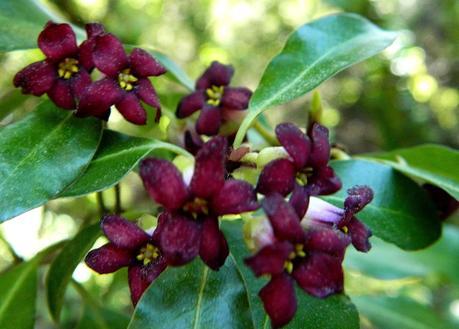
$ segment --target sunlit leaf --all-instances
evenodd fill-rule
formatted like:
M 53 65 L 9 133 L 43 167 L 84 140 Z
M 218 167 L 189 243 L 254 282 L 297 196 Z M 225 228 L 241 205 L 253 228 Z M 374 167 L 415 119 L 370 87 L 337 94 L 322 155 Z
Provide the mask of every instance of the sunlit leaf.
M 364 60 L 378 53 L 391 44 L 397 36 L 393 33 L 382 30 L 364 18 L 354 14 L 338 14 L 324 17 L 302 26 L 289 37 L 283 50 L 270 62 L 265 71 L 260 82 L 251 99 L 247 116 L 242 123 L 235 140 L 235 146 L 239 146 L 252 123 L 260 113 L 270 107 L 288 102 L 310 91 L 326 80 L 347 67 Z
M 76 118 L 72 113 L 58 108 L 49 102 L 44 102 L 37 110 L 28 115 L 25 119 L 0 129 L 0 196 L 0 222 L 4 221 L 45 203 L 57 195 L 81 174 L 96 152 L 102 133 L 102 125 L 100 120 L 90 118 L 84 119 Z

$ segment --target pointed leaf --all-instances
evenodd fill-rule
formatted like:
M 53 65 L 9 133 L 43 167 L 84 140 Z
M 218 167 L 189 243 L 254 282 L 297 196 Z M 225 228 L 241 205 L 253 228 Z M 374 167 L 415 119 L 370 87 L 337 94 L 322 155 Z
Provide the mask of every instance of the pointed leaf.
M 236 147 L 240 145 L 247 131 L 258 115 L 271 106 L 282 104 L 292 100 L 310 91 L 337 73 L 350 66 L 366 59 L 378 53 L 391 44 L 397 36 L 393 33 L 382 30 L 364 18 L 354 14 L 335 14 L 318 19 L 302 26 L 289 37 L 283 50 L 269 64 L 265 71 L 261 80 L 250 101 L 249 112 L 240 127 L 234 143 Z
M 45 203 L 57 195 L 81 174 L 95 153 L 99 143 L 102 131 L 101 121 L 93 118 L 81 119 L 74 117 L 72 113 L 59 109 L 49 102 L 44 102 L 37 110 L 29 114 L 25 119 L 0 129 L 0 196 L 0 222 L 4 221 Z
M 65 292 L 74 271 L 77 266 L 93 245 L 95 241 L 100 235 L 101 231 L 99 223 L 87 227 L 80 231 L 72 240 L 68 241 L 59 254 L 52 262 L 48 272 L 46 280 L 48 305 L 51 315 L 56 322 L 58 322 L 60 314 L 64 301 Z
M 427 247 L 440 237 L 441 229 L 441 223 L 437 216 L 433 205 L 423 189 L 413 181 L 387 165 L 361 160 L 351 160 L 349 161 L 338 161 L 332 162 L 332 166 L 335 170 L 337 175 L 342 179 L 343 187 L 338 193 L 324 198 L 338 206 L 342 207 L 347 194 L 346 190 L 355 185 L 367 185 L 373 189 L 374 195 L 373 201 L 356 216 L 368 225 L 374 234 L 384 240 L 395 244 L 402 249 L 413 250 Z
M 126 175 L 135 168 L 140 160 L 153 151 L 161 149 L 188 156 L 192 156 L 187 151 L 175 145 L 152 139 L 147 139 L 125 135 L 111 130 L 105 130 L 103 137 L 98 150 L 85 173 L 80 177 L 62 193 L 58 197 L 70 197 L 79 196 L 103 190 L 109 188 L 117 183 Z

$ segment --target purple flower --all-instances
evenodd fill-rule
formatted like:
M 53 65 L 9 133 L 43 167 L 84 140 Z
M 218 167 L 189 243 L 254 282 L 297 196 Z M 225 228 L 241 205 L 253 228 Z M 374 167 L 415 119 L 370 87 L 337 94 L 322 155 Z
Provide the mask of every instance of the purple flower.
M 366 205 L 372 201 L 373 197 L 373 192 L 368 186 L 356 186 L 348 190 L 348 196 L 344 203 L 344 209 L 339 208 L 327 202 L 315 197 L 311 197 L 309 201 L 309 205 L 304 219 L 301 223 L 306 226 L 321 223 L 336 227 L 350 236 L 353 246 L 358 250 L 362 252 L 367 252 L 372 248 L 369 239 L 372 234 L 370 229 L 364 224 L 357 219 L 354 215 L 363 209 Z
M 88 72 L 91 68 L 86 66 L 81 60 L 80 55 L 80 49 L 78 48 L 75 34 L 69 24 L 57 24 L 50 21 L 45 26 L 43 31 L 39 34 L 38 41 L 38 46 L 46 56 L 45 60 L 33 63 L 29 65 L 16 74 L 13 81 L 15 86 L 22 88 L 23 94 L 32 94 L 36 96 L 40 96 L 46 93 L 53 102 L 58 106 L 65 109 L 74 109 L 76 106 L 76 102 L 81 96 L 87 86 L 92 82 Z M 91 39 L 92 34 L 88 33 L 88 38 Z
M 174 165 L 167 161 L 153 158 L 143 160 L 140 167 L 140 173 L 146 189 L 154 200 L 165 208 L 164 216 L 165 218 L 159 240 L 161 248 L 170 264 L 178 266 L 187 263 L 199 254 L 203 261 L 211 268 L 216 270 L 223 265 L 228 254 L 228 248 L 226 240 L 218 225 L 218 217 L 227 214 L 237 214 L 258 209 L 255 191 L 251 185 L 243 181 L 231 179 L 225 181 L 225 164 L 227 145 L 226 139 L 218 135 L 203 145 L 196 155 L 193 175 L 185 175 L 191 177 L 188 184 Z
M 342 263 L 345 251 L 350 242 L 350 238 L 342 232 L 326 225 L 316 224 L 305 231 L 300 224 L 300 219 L 294 208 L 278 193 L 272 193 L 264 199 L 262 206 L 271 223 L 275 238 L 272 242 L 259 250 L 257 254 L 245 260 L 246 264 L 250 267 L 256 276 L 267 275 L 271 276 L 270 282 L 260 290 L 259 295 L 262 300 L 265 309 L 271 320 L 273 327 L 278 328 L 288 323 L 294 316 L 297 306 L 294 287 L 294 280 L 306 292 L 313 296 L 321 298 L 343 291 L 343 276 Z
M 233 66 L 228 65 L 224 65 L 214 60 L 211 65 L 201 76 L 196 83 L 196 91 L 184 97 L 178 105 L 176 114 L 178 118 L 185 118 L 197 111 L 201 111 L 198 119 L 196 123 L 196 133 L 212 136 L 218 134 L 221 124 L 226 121 L 233 121 L 235 117 L 239 117 L 240 111 L 247 109 L 249 100 L 252 94 L 250 90 L 244 87 L 229 87 L 230 82 L 234 72 Z
M 140 101 L 157 108 L 157 120 L 160 115 L 160 104 L 155 91 L 148 77 L 161 75 L 166 72 L 165 68 L 149 54 L 142 49 L 134 48 L 129 56 L 125 53 L 122 43 L 112 34 L 103 33 L 95 36 L 91 42 L 85 46 L 85 51 L 92 55 L 87 58 L 88 63 L 92 63 L 100 71 L 106 75 L 106 77 L 90 85 L 85 91 L 81 98 L 76 114 L 81 117 L 92 116 L 107 118 L 110 112 L 110 106 L 114 105 L 125 119 L 135 124 L 142 125 L 146 123 L 146 113 Z
M 86 264 L 95 271 L 101 274 L 112 273 L 123 267 L 128 266 L 128 278 L 132 302 L 135 306 L 145 290 L 167 267 L 167 261 L 163 254 L 158 242 L 158 235 L 161 230 L 159 224 L 152 236 L 145 232 L 136 225 L 119 216 L 111 215 L 104 217 L 101 221 L 101 227 L 109 242 L 100 248 L 90 251 L 85 259 Z M 160 216 L 159 223 L 163 220 Z
M 303 195 L 321 195 L 334 193 L 341 188 L 341 183 L 339 179 L 335 174 L 332 168 L 327 165 L 330 157 L 330 147 L 328 139 L 328 129 L 317 123 L 312 124 L 306 136 L 300 129 L 293 124 L 289 123 L 278 124 L 275 131 L 278 139 L 289 155 L 288 159 L 284 158 L 273 160 L 265 166 L 259 178 L 257 186 L 257 191 L 266 195 L 275 192 L 279 193 L 284 196 L 293 191 L 296 185 L 303 187 Z

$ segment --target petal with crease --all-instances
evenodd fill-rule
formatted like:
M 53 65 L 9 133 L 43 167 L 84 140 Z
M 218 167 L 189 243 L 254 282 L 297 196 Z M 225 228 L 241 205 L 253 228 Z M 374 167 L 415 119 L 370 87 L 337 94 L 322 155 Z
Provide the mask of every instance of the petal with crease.
M 256 210 L 259 206 L 254 189 L 250 184 L 244 181 L 236 180 L 227 180 L 217 194 L 211 199 L 211 207 L 214 213 L 218 215 L 233 214 L 238 214 L 244 212 Z
M 225 87 L 223 95 L 221 99 L 221 106 L 233 110 L 242 110 L 247 109 L 252 92 L 248 88 L 242 87 L 232 88 L 234 87 Z
M 49 63 L 44 61 L 33 63 L 27 66 L 16 74 L 13 82 L 15 87 L 21 87 L 24 94 L 32 94 L 36 96 L 40 96 L 51 89 L 57 77 L 54 67 Z
M 76 105 L 70 84 L 68 80 L 57 79 L 54 84 L 51 88 L 47 93 L 50 99 L 58 106 L 65 109 L 74 109 Z
M 218 220 L 215 218 L 206 218 L 202 224 L 201 238 L 200 245 L 200 249 L 199 253 L 202 260 L 213 270 L 217 270 L 224 264 L 227 257 L 229 253 L 228 245 L 224 235 L 220 230 L 218 224 Z
M 130 264 L 133 258 L 132 253 L 128 250 L 116 247 L 113 243 L 108 243 L 101 247 L 93 250 L 89 252 L 85 259 L 86 264 L 92 269 L 101 274 L 105 274 L 114 272 L 121 268 Z
M 260 194 L 268 195 L 272 193 L 278 193 L 284 196 L 288 194 L 293 190 L 295 181 L 295 176 L 296 172 L 294 166 L 292 162 L 286 159 L 276 159 L 267 164 L 263 169 L 260 175 L 259 179 L 257 183 L 257 190 Z
M 270 274 L 274 275 L 282 273 L 284 270 L 284 264 L 286 260 L 288 260 L 289 255 L 293 250 L 292 244 L 286 241 L 278 241 L 280 242 L 275 242 L 264 247 L 253 256 L 245 259 L 245 264 L 249 266 L 257 277 L 266 274 Z
M 101 221 L 101 226 L 104 233 L 109 240 L 117 247 L 122 248 L 134 250 L 138 248 L 147 243 L 150 238 L 148 234 L 135 224 L 119 216 L 115 215 L 106 215 Z
M 214 60 L 211 64 L 196 82 L 196 89 L 205 89 L 210 88 L 213 86 L 225 86 L 229 84 L 234 73 L 234 68 L 230 65 L 225 65 L 220 63 Z
M 195 112 L 202 109 L 204 105 L 205 101 L 204 91 L 197 91 L 182 98 L 180 102 L 177 107 L 176 116 L 179 118 L 183 118 L 187 117 L 191 115 Z
M 38 45 L 49 60 L 58 61 L 75 55 L 78 51 L 76 36 L 74 32 L 69 24 L 57 24 L 50 21 L 46 25 L 43 31 L 39 34 L 38 41 Z
M 145 79 L 139 79 L 138 84 L 136 91 L 137 95 L 146 103 L 151 106 L 152 106 L 157 109 L 161 108 L 159 100 L 155 90 L 153 86 L 150 81 L 151 80 Z
M 131 53 L 129 58 L 130 60 L 131 66 L 137 77 L 159 76 L 166 73 L 166 69 L 151 55 L 147 52 L 142 49 L 138 48 L 134 48 Z
M 289 123 L 283 123 L 278 125 L 275 130 L 276 135 L 281 144 L 292 158 L 295 164 L 298 169 L 304 167 L 308 159 L 310 151 L 310 142 L 308 137 L 297 127 L 293 124 Z
M 166 261 L 161 256 L 157 261 L 153 262 L 146 266 L 138 265 L 137 264 L 129 267 L 128 274 L 128 279 L 131 295 L 131 299 L 134 306 L 135 306 L 145 291 L 154 280 L 166 269 L 167 265 Z
M 124 50 L 122 43 L 114 35 L 110 34 L 104 34 L 95 37 L 95 44 L 93 50 L 93 60 L 96 67 L 102 72 L 111 77 L 116 77 L 119 72 L 124 69 L 128 66 L 128 58 Z
M 221 113 L 220 109 L 212 106 L 205 106 L 201 110 L 201 112 L 196 123 L 196 130 L 199 134 L 204 135 L 212 136 L 218 134 L 221 124 L 222 120 Z
M 124 97 L 122 97 L 120 101 L 115 104 L 115 106 L 124 118 L 128 121 L 134 124 L 139 125 L 146 125 L 147 115 L 138 98 L 134 93 L 125 93 Z

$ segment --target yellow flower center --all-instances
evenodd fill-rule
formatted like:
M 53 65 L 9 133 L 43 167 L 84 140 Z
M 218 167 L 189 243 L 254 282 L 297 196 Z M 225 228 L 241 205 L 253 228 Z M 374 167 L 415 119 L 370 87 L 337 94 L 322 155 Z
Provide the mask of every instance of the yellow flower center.
M 206 93 L 208 97 L 207 103 L 210 105 L 217 106 L 220 104 L 222 96 L 223 96 L 224 88 L 223 86 L 213 86 L 210 88 L 206 89 Z
M 135 83 L 139 80 L 133 75 L 132 75 L 129 68 L 128 68 L 121 71 L 118 76 L 118 82 L 121 88 L 127 91 L 131 91 L 134 87 Z
M 297 173 L 296 177 L 296 181 L 300 184 L 302 185 L 306 185 L 308 182 L 309 177 L 311 177 L 313 173 L 313 168 L 309 167 L 308 167 Z
M 284 263 L 284 269 L 290 274 L 292 273 L 294 265 L 293 264 L 293 260 L 296 258 L 301 258 L 306 257 L 306 254 L 304 250 L 304 245 L 300 244 L 296 244 L 295 247 L 294 251 L 293 251 L 289 254 L 288 261 L 287 259 Z
M 345 233 L 346 235 L 349 231 L 349 230 L 347 226 L 343 226 L 341 229 L 341 231 Z
M 209 215 L 208 202 L 204 199 L 196 197 L 194 200 L 188 202 L 183 206 L 183 210 L 189 213 L 191 213 L 194 218 L 196 218 L 200 214 Z
M 136 256 L 136 259 L 144 263 L 143 264 L 143 265 L 147 265 L 153 261 L 160 256 L 160 252 L 158 248 L 155 246 L 149 243 L 148 242 L 145 246 L 140 249 L 140 253 Z
M 79 72 L 78 62 L 79 61 L 73 58 L 66 58 L 58 64 L 58 76 L 61 78 L 66 79 L 70 79 L 75 73 Z

